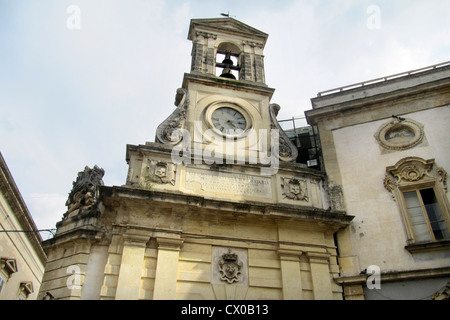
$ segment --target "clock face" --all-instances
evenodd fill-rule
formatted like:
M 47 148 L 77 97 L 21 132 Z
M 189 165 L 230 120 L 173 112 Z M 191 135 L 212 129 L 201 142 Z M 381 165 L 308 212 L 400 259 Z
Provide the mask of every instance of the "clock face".
M 227 107 L 222 107 L 215 109 L 211 116 L 211 121 L 215 128 L 225 134 L 239 134 L 243 132 L 247 127 L 247 122 L 244 116 L 240 112 L 233 108 Z

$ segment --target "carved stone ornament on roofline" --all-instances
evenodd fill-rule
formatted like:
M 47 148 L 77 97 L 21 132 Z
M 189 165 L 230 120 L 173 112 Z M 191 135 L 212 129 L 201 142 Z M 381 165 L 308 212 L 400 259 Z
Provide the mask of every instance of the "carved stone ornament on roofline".
M 77 178 L 73 183 L 73 187 L 66 202 L 66 206 L 68 207 L 68 211 L 64 214 L 63 219 L 87 211 L 95 210 L 98 201 L 99 191 L 99 187 L 103 185 L 103 181 L 102 179 L 105 173 L 104 169 L 101 168 L 96 165 L 92 169 L 86 166 L 84 170 L 79 172 Z
M 196 36 L 201 36 L 205 38 L 213 38 L 214 40 L 217 39 L 217 34 L 210 33 L 201 31 L 196 31 Z
M 290 140 L 284 131 L 280 126 L 276 118 L 281 107 L 277 104 L 270 104 L 269 109 L 271 124 L 271 129 L 278 129 L 279 135 L 279 142 L 278 149 L 279 160 L 287 162 L 291 162 L 295 161 L 298 155 L 298 150 Z
M 264 44 L 257 42 L 250 41 L 246 40 L 245 40 L 241 42 L 243 43 L 241 44 L 252 46 L 250 47 L 254 47 L 263 48 L 264 46 Z

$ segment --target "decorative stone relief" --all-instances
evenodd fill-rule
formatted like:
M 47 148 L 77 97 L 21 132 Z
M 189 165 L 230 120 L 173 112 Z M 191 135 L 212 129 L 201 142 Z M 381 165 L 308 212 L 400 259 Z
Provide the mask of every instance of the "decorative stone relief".
M 344 198 L 342 186 L 336 184 L 332 181 L 328 181 L 325 185 L 325 189 L 327 193 L 330 207 L 334 210 L 345 210 L 345 207 Z
M 103 185 L 103 178 L 105 171 L 96 165 L 91 169 L 87 165 L 83 171 L 79 172 L 76 181 L 73 182 L 73 187 L 66 202 L 66 206 L 68 207 L 68 211 L 64 214 L 63 218 L 81 213 L 86 211 L 95 210 L 98 199 L 99 187 Z
M 442 168 L 436 168 L 436 172 L 438 180 L 441 184 L 446 193 L 447 191 L 447 172 Z
M 265 48 L 264 47 L 264 44 L 259 42 L 250 41 L 246 40 L 243 40 L 242 43 L 243 45 L 247 45 L 251 47 L 257 47 L 261 49 Z
M 211 283 L 214 285 L 227 286 L 231 285 L 244 286 L 248 286 L 248 253 L 246 249 L 240 248 L 236 248 L 213 246 L 212 249 L 212 259 L 211 270 L 212 274 Z
M 217 39 L 217 34 L 210 33 L 201 31 L 197 31 L 196 34 L 197 37 L 200 36 L 207 39 L 209 38 L 213 38 L 214 40 Z
M 185 124 L 187 107 L 190 103 L 189 99 L 189 95 L 188 91 L 182 88 L 178 88 L 176 93 L 175 104 L 177 107 L 175 111 L 162 123 L 158 127 L 156 133 L 156 142 L 172 145 L 176 145 L 182 141 L 182 137 L 181 132 L 177 134 L 176 130 L 184 128 Z
M 144 170 L 145 170 L 144 174 L 142 175 L 144 180 L 140 184 L 149 189 L 153 183 L 162 184 L 168 184 L 175 185 L 176 164 L 164 162 L 149 159 L 147 162 L 147 165 Z
M 231 283 L 238 282 L 241 274 L 241 270 L 243 266 L 243 264 L 239 259 L 238 255 L 236 253 L 232 253 L 231 249 L 228 249 L 228 253 L 223 254 L 221 258 L 218 263 L 219 270 L 220 274 L 220 279 L 227 282 L 227 283 Z
M 281 177 L 281 185 L 283 192 L 282 194 L 284 198 L 286 198 L 294 200 L 304 201 L 308 201 L 308 194 L 306 185 L 306 181 L 293 178 L 285 178 Z
M 400 186 L 406 186 L 424 182 L 435 182 L 439 184 L 445 192 L 447 189 L 447 172 L 442 168 L 435 166 L 434 159 L 425 160 L 418 157 L 407 157 L 399 161 L 393 166 L 387 167 L 384 182 L 384 187 L 393 194 L 394 200 L 394 190 Z
M 434 159 L 429 160 L 425 160 L 417 157 L 408 157 L 398 161 L 394 166 L 386 167 L 387 175 L 384 182 L 385 186 L 388 190 L 392 190 L 394 186 L 399 185 L 414 183 L 421 180 L 425 180 L 426 178 L 433 179 L 433 176 L 429 174 L 432 168 L 434 163 Z
M 278 129 L 279 135 L 279 147 L 278 154 L 281 161 L 291 162 L 296 160 L 298 153 L 298 151 L 294 144 L 289 139 L 284 131 L 280 126 L 276 118 L 277 115 L 281 107 L 277 104 L 270 104 L 269 110 L 271 122 L 271 129 Z
M 445 170 L 436 166 L 434 158 L 427 160 L 417 157 L 407 157 L 398 161 L 395 165 L 387 167 L 384 182 L 384 187 L 391 193 L 392 199 L 398 203 L 399 210 L 404 224 L 407 238 L 406 242 L 408 247 L 413 245 L 406 250 L 415 250 L 414 246 L 416 242 L 415 230 L 411 224 L 411 218 L 410 213 L 405 203 L 402 199 L 404 198 L 403 191 L 416 190 L 423 188 L 433 188 L 435 191 L 435 195 L 439 202 L 448 208 L 446 197 L 443 195 L 446 185 L 446 174 Z
M 413 120 L 409 119 L 399 118 L 398 117 L 381 126 L 375 134 L 375 138 L 382 148 L 392 150 L 406 150 L 414 147 L 423 141 L 424 135 L 423 125 Z

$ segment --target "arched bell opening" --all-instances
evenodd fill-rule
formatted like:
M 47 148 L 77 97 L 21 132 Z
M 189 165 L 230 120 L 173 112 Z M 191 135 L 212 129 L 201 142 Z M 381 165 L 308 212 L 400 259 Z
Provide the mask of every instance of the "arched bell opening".
M 237 46 L 231 43 L 225 42 L 226 43 L 221 43 L 218 47 L 216 55 L 216 75 L 220 77 L 231 79 L 239 79 L 239 70 L 240 72 L 239 58 L 241 51 Z

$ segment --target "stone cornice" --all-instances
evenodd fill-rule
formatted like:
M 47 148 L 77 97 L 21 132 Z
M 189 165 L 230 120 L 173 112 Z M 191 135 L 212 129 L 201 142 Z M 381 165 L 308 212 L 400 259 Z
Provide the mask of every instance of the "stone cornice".
M 100 198 L 102 202 L 108 198 L 112 198 L 112 200 L 127 199 L 133 200 L 138 199 L 186 206 L 225 212 L 260 215 L 278 220 L 307 220 L 317 222 L 337 230 L 350 224 L 354 216 L 348 215 L 341 211 L 333 211 L 306 206 L 300 206 L 276 203 L 271 204 L 248 201 L 243 202 L 235 201 L 227 201 L 186 194 L 179 192 L 171 192 L 141 189 L 125 186 L 102 186 L 100 189 Z
M 450 267 L 444 267 L 442 268 L 435 268 L 415 270 L 403 271 L 395 271 L 381 272 L 380 277 L 381 283 L 386 282 L 404 281 L 413 280 L 417 280 L 433 278 L 440 277 L 446 277 L 450 275 Z M 365 274 L 351 276 L 339 277 L 333 278 L 336 282 L 342 285 L 353 285 L 362 284 L 367 281 L 369 275 Z
M 190 23 L 190 27 L 188 33 L 188 40 L 194 40 L 194 34 L 197 30 L 221 33 L 245 35 L 247 38 L 256 39 L 264 45 L 269 35 L 242 22 L 232 18 L 228 17 L 229 18 L 219 18 L 197 19 L 192 19 Z
M 441 73 L 440 77 L 433 76 L 432 72 L 438 73 L 438 71 L 429 71 L 424 75 L 422 81 L 418 81 L 419 74 L 401 78 L 389 80 L 385 82 L 373 84 L 356 88 L 311 99 L 313 109 L 305 112 L 308 122 L 313 125 L 317 123 L 322 118 L 333 116 L 341 115 L 345 112 L 346 115 L 360 112 L 361 107 L 367 108 L 369 107 L 382 110 L 386 109 L 385 102 L 395 101 L 396 104 L 413 99 L 420 94 L 422 99 L 427 96 L 440 95 L 444 92 L 450 94 L 450 85 L 449 78 L 450 68 L 444 67 L 440 71 Z M 380 113 L 378 118 L 390 117 L 392 112 L 387 110 L 388 114 Z M 443 106 L 450 103 L 449 100 L 442 99 L 443 103 L 434 107 Z M 431 108 L 426 105 L 414 107 L 418 110 Z
M 187 89 L 190 82 L 194 82 L 202 84 L 211 87 L 226 88 L 230 88 L 234 90 L 244 91 L 248 92 L 252 92 L 263 95 L 268 96 L 270 100 L 276 89 L 268 87 L 266 84 L 252 81 L 240 80 L 229 79 L 212 75 L 196 73 L 185 73 L 183 80 L 182 88 Z

